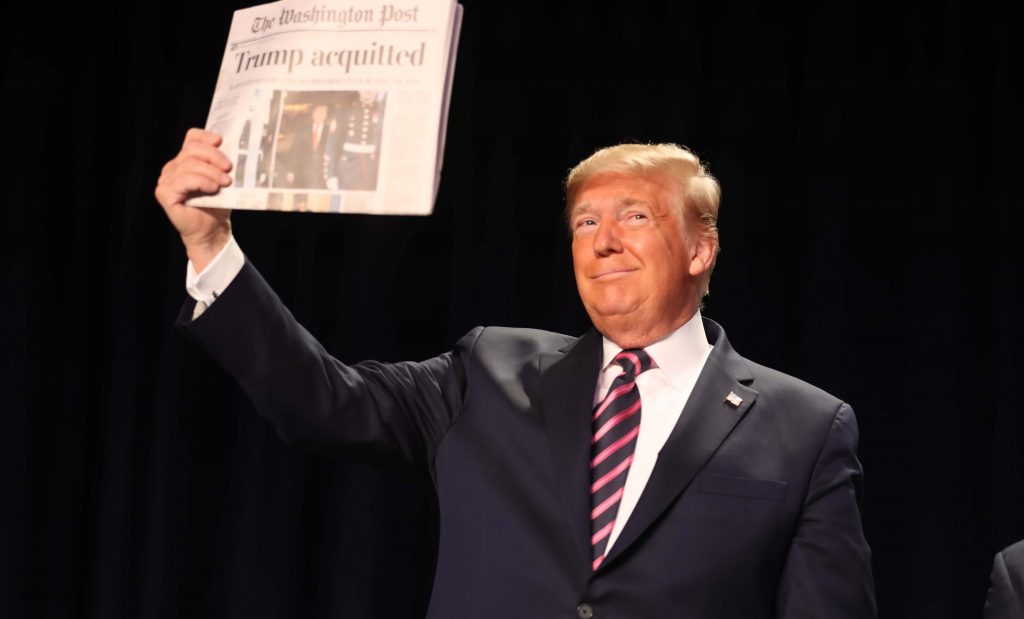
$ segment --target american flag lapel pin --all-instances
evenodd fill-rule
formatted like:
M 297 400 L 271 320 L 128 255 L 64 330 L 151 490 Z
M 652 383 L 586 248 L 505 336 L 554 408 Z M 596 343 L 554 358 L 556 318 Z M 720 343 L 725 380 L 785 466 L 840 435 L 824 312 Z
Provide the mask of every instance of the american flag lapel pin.
M 738 408 L 742 403 L 743 399 L 734 392 L 730 391 L 725 397 L 725 402 L 734 408 Z

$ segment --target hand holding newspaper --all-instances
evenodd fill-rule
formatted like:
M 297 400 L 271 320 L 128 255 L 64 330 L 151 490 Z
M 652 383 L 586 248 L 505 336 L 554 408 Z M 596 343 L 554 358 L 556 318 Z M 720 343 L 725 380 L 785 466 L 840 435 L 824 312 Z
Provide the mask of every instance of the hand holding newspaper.
M 206 127 L 224 137 L 221 149 L 234 164 L 232 184 L 215 195 L 189 199 L 188 205 L 232 209 L 423 215 L 431 213 L 439 182 L 447 116 L 462 8 L 452 0 L 283 0 L 235 12 Z

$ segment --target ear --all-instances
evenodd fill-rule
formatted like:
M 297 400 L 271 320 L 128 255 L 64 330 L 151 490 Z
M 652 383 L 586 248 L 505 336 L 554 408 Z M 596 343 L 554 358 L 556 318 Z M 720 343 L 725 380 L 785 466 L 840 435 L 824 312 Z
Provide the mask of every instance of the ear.
M 718 242 L 715 238 L 706 234 L 698 234 L 690 250 L 689 275 L 696 278 L 701 276 L 708 272 L 713 268 L 717 253 Z

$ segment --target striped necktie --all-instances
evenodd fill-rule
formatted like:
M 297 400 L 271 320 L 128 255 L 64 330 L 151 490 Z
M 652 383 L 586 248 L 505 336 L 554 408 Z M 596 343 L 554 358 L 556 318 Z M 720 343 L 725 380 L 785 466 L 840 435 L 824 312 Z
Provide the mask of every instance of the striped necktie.
M 614 527 L 626 480 L 633 456 L 640 428 L 641 410 L 641 397 L 635 381 L 639 374 L 653 367 L 655 363 L 643 349 L 631 349 L 620 352 L 612 361 L 622 367 L 624 372 L 615 378 L 606 396 L 595 408 L 592 419 L 593 435 L 591 449 L 591 479 L 592 569 L 596 571 L 604 558 L 608 540 Z

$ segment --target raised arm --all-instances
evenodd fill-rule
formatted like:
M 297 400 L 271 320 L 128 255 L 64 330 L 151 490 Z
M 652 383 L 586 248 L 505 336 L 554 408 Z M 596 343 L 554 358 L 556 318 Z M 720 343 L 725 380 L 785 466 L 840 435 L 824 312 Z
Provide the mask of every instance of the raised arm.
M 185 305 L 177 325 L 237 380 L 261 414 L 271 420 L 284 440 L 324 454 L 355 448 L 401 459 L 417 466 L 429 466 L 437 445 L 462 409 L 465 378 L 462 360 L 473 346 L 480 332 L 474 331 L 459 342 L 454 351 L 423 362 L 343 364 L 328 354 L 312 335 L 299 325 L 252 265 L 247 263 L 232 283 L 199 319 L 191 320 L 191 306 Z
M 177 325 L 239 382 L 258 410 L 272 421 L 284 439 L 321 452 L 360 448 L 397 457 L 416 465 L 428 467 L 437 444 L 461 409 L 465 378 L 459 351 L 472 346 L 477 335 L 467 336 L 455 351 L 421 363 L 387 364 L 368 362 L 348 366 L 333 358 L 294 318 L 252 265 L 245 262 L 235 243 L 239 270 L 231 269 L 215 299 L 201 315 L 191 303 L 186 303 Z M 230 184 L 230 161 L 217 149 L 222 137 L 199 129 L 190 130 L 178 155 L 165 165 L 154 193 L 179 235 L 195 270 L 201 273 L 231 240 L 230 210 L 185 207 L 184 201 L 192 195 L 213 194 Z M 224 270 L 222 257 L 209 271 Z

